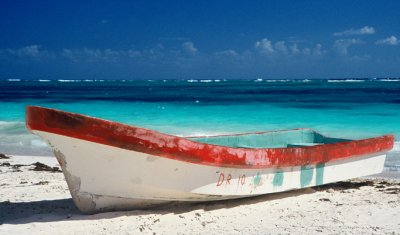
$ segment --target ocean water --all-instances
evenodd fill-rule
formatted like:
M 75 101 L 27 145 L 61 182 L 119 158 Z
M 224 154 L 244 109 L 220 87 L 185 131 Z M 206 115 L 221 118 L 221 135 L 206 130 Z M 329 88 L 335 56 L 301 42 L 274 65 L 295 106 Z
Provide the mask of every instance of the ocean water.
M 400 171 L 400 79 L 338 79 L 318 80 L 314 79 L 294 80 L 228 80 L 220 79 L 198 80 L 148 80 L 144 81 L 116 80 L 30 80 L 17 79 L 0 80 L 0 152 L 8 154 L 31 155 L 53 155 L 45 142 L 28 132 L 25 127 L 24 110 L 27 105 L 37 105 L 71 111 L 152 129 L 176 135 L 189 136 L 275 130 L 305 127 L 311 128 L 328 136 L 350 138 L 362 138 L 391 133 L 396 136 L 395 148 L 389 154 L 386 164 L 386 171 Z

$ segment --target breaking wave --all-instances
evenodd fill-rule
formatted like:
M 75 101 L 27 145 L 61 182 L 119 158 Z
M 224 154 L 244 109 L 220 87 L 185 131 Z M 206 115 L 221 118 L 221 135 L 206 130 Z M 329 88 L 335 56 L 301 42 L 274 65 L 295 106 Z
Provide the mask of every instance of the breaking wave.
M 4 121 L 0 121 L 0 152 L 2 153 L 20 155 L 52 156 L 52 153 L 46 142 L 41 139 L 33 134 L 29 133 L 25 126 L 25 122 L 13 122 L 15 121 L 8 122 Z
M 363 79 L 328 79 L 329 84 L 331 82 L 365 82 L 365 80 Z

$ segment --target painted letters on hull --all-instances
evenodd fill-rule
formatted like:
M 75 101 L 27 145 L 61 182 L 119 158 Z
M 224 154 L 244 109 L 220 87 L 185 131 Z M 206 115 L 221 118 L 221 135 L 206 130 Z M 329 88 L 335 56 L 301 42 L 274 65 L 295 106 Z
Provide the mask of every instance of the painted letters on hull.
M 56 156 L 61 165 L 74 200 L 79 209 L 89 213 L 104 210 L 141 208 L 176 201 L 209 201 L 252 196 L 285 191 L 329 183 L 361 176 L 381 173 L 385 159 L 385 155 L 380 153 L 373 155 L 352 158 L 324 164 L 288 167 L 276 169 L 244 169 L 209 166 L 178 161 L 122 149 L 45 132 L 35 131 L 40 136 L 50 141 Z

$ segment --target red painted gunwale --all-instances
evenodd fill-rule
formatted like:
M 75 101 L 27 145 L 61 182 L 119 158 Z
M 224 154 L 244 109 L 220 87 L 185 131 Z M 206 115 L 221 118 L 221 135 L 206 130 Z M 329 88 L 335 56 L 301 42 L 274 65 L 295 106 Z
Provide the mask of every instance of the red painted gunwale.
M 68 112 L 35 106 L 27 106 L 26 111 L 26 125 L 28 129 L 47 132 L 83 140 L 162 157 L 197 164 L 236 168 L 276 168 L 323 163 L 353 157 L 387 151 L 393 147 L 394 138 L 393 134 L 373 138 L 313 146 L 289 148 L 258 148 L 253 149 L 229 147 L 196 142 L 186 138 L 166 134 L 142 128 Z M 261 134 L 266 132 L 256 132 Z

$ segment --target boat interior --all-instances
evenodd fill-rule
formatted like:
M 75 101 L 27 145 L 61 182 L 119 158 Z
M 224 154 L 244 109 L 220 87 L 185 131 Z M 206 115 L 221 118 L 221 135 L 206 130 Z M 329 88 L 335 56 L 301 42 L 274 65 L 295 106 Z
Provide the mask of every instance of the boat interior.
M 203 143 L 239 148 L 286 148 L 319 145 L 342 142 L 348 142 L 352 140 L 347 139 L 333 138 L 324 136 L 310 129 L 296 129 L 294 130 L 274 131 L 270 132 L 254 133 L 243 134 L 227 135 L 212 136 L 192 137 L 188 137 L 190 140 Z

